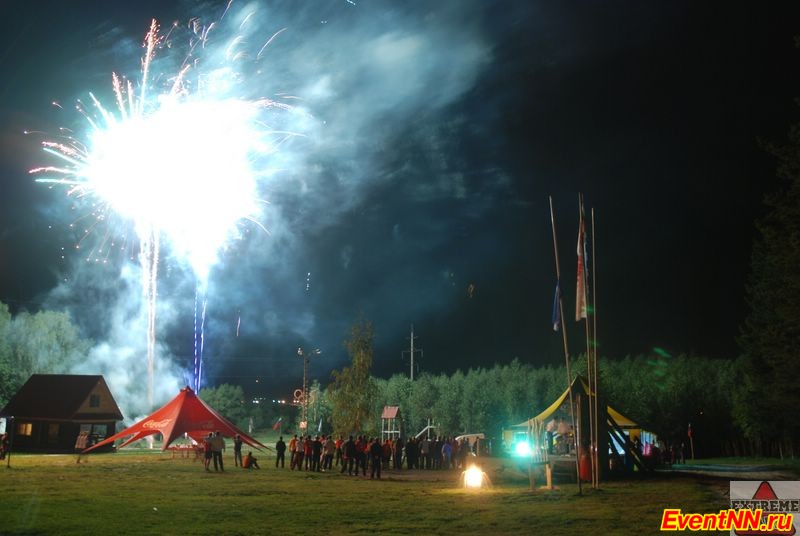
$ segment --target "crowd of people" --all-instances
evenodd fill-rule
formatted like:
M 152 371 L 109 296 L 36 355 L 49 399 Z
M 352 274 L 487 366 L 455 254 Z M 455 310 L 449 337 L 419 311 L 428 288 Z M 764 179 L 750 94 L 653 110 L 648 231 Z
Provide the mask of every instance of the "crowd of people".
M 336 438 L 332 435 L 300 436 L 295 434 L 287 444 L 281 435 L 275 445 L 275 468 L 285 468 L 287 456 L 290 470 L 321 472 L 337 471 L 342 474 L 367 476 L 368 469 L 371 478 L 381 478 L 381 470 L 465 470 L 468 457 L 475 454 L 474 449 L 477 445 L 471 445 L 466 438 L 459 441 L 452 437 L 411 438 L 406 441 L 401 438 L 380 440 L 380 438 L 363 435 Z M 208 434 L 201 443 L 205 470 L 209 471 L 213 461 L 214 471 L 224 471 L 222 454 L 225 449 L 224 439 L 218 432 Z M 237 434 L 233 439 L 234 451 L 234 464 L 245 469 L 261 469 L 251 451 L 242 458 L 242 438 Z
M 281 435 L 275 446 L 276 452 L 276 467 L 284 467 L 285 459 L 285 451 L 289 452 L 291 470 L 320 472 L 337 470 L 342 474 L 366 476 L 368 467 L 370 471 L 370 478 L 381 478 L 381 469 L 415 469 L 438 470 L 465 469 L 467 457 L 473 453 L 473 448 L 466 438 L 459 442 L 453 437 L 411 438 L 406 442 L 401 438 L 380 440 L 376 437 L 369 437 L 364 435 L 335 438 L 331 435 L 301 436 L 294 435 L 287 446 Z

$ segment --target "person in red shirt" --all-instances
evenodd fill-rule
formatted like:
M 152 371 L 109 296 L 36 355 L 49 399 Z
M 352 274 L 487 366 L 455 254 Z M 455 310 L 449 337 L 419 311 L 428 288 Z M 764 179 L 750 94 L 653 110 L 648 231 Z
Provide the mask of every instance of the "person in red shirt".
M 289 443 L 290 461 L 290 469 L 293 471 L 297 463 L 297 445 L 298 439 L 296 433 Z
M 261 469 L 257 462 L 256 458 L 252 456 L 252 452 L 248 452 L 244 459 L 243 458 L 242 468 L 247 469 Z
M 342 462 L 342 446 L 344 442 L 341 435 L 335 442 L 335 465 L 338 467 Z
M 393 449 L 391 440 L 387 438 L 384 442 L 382 446 L 382 458 L 383 468 L 388 470 L 389 466 L 389 461 L 391 457 Z

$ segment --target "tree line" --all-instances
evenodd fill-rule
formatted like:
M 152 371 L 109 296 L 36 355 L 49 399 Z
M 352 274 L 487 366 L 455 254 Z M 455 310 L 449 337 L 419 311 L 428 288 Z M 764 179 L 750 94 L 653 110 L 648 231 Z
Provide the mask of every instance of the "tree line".
M 668 442 L 685 441 L 691 422 L 697 455 L 746 455 L 793 456 L 798 436 L 792 432 L 798 413 L 783 409 L 780 386 L 776 389 L 763 365 L 755 372 L 751 352 L 734 359 L 712 359 L 700 356 L 672 356 L 662 351 L 651 355 L 599 360 L 600 395 L 609 405 Z M 381 430 L 381 413 L 384 406 L 400 406 L 405 436 L 415 435 L 430 422 L 437 426 L 437 434 L 452 435 L 481 432 L 499 439 L 502 429 L 543 412 L 566 388 L 566 366 L 535 366 L 518 361 L 446 374 L 423 373 L 413 381 L 401 373 L 388 378 L 375 378 L 370 373 L 373 357 L 371 323 L 362 320 L 353 327 L 345 345 L 352 358 L 350 364 L 332 374 L 332 381 L 325 386 L 313 381 L 310 389 L 308 431 L 348 435 L 356 431 L 378 436 Z M 11 315 L 6 305 L 0 303 L 0 406 L 4 405 L 32 373 L 67 373 L 84 358 L 92 343 L 82 338 L 66 313 L 46 311 Z M 244 430 L 270 428 L 279 416 L 284 418 L 282 428 L 300 430 L 291 409 L 255 404 L 247 398 L 241 387 L 226 384 L 201 390 L 200 397 Z M 577 355 L 570 367 L 574 374 L 585 374 L 586 358 Z M 784 375 L 791 380 L 795 377 L 787 368 Z M 755 404 L 752 397 L 764 397 Z
M 567 388 L 566 366 L 534 366 L 515 359 L 509 363 L 439 375 L 424 373 L 413 381 L 401 373 L 386 379 L 369 376 L 372 359 L 372 326 L 362 320 L 352 330 L 346 345 L 352 356 L 356 348 L 359 356 L 347 367 L 333 373 L 333 380 L 326 389 L 312 388 L 312 403 L 309 413 L 309 431 L 321 430 L 344 435 L 360 431 L 374 436 L 381 432 L 381 414 L 384 406 L 400 406 L 405 436 L 415 435 L 430 423 L 436 424 L 436 434 L 453 435 L 484 432 L 488 437 L 500 438 L 502 429 L 535 416 L 552 404 Z M 746 358 L 722 359 L 682 355 L 674 357 L 661 349 L 651 355 L 599 360 L 599 393 L 606 403 L 670 444 L 687 441 L 690 423 L 697 454 L 703 456 L 781 455 L 781 444 L 767 435 L 752 435 L 748 419 L 751 415 L 743 405 L 749 404 L 742 378 L 748 367 Z M 576 356 L 571 364 L 572 375 L 585 374 L 586 356 Z
M 612 407 L 669 443 L 686 441 L 690 422 L 698 456 L 765 454 L 745 434 L 737 419 L 736 393 L 740 382 L 740 361 L 688 356 L 673 357 L 658 355 L 629 357 L 617 360 L 601 359 L 599 363 L 599 390 L 601 398 Z M 511 363 L 438 375 L 423 373 L 412 382 L 408 376 L 397 374 L 387 379 L 369 377 L 373 386 L 369 416 L 359 429 L 371 435 L 381 432 L 381 409 L 388 405 L 400 407 L 406 436 L 415 435 L 431 423 L 436 424 L 436 434 L 453 435 L 482 432 L 498 441 L 503 429 L 535 416 L 551 405 L 567 388 L 566 366 L 533 366 L 514 359 Z M 325 429 L 345 434 L 355 429 L 336 427 L 337 402 L 328 392 L 322 392 L 319 415 Z M 586 361 L 579 356 L 570 364 L 573 372 L 585 376 Z

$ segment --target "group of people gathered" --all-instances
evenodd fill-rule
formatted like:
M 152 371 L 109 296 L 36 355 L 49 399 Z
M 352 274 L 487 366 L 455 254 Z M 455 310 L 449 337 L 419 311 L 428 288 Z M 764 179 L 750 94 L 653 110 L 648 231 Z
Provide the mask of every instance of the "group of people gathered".
M 210 433 L 202 440 L 201 445 L 204 455 L 204 466 L 206 471 L 210 471 L 210 466 L 213 459 L 214 471 L 224 471 L 224 466 L 222 453 L 225 449 L 225 442 L 219 431 Z M 246 469 L 260 469 L 256 458 L 249 451 L 243 459 L 242 454 L 242 446 L 243 442 L 240 435 L 236 434 L 234 438 L 234 462 L 236 467 L 240 467 Z
M 291 470 L 321 471 L 332 471 L 335 466 L 342 475 L 346 471 L 348 475 L 367 474 L 367 468 L 370 467 L 370 478 L 381 478 L 381 469 L 412 469 L 445 470 L 466 468 L 466 459 L 472 452 L 472 448 L 466 438 L 461 441 L 451 437 L 440 437 L 416 439 L 412 437 L 406 442 L 401 438 L 380 440 L 376 437 L 371 438 L 364 435 L 333 438 L 333 436 L 299 436 L 295 435 L 286 446 L 281 435 L 275 446 L 276 452 L 276 467 L 284 467 L 287 448 L 289 453 Z
M 284 468 L 288 456 L 290 470 L 322 472 L 337 470 L 342 474 L 366 476 L 369 467 L 371 478 L 381 478 L 382 469 L 400 470 L 405 469 L 445 470 L 466 469 L 466 458 L 475 452 L 467 439 L 459 441 L 452 437 L 412 438 L 405 441 L 401 438 L 380 440 L 376 437 L 369 437 L 364 435 L 334 438 L 333 435 L 302 436 L 294 435 L 287 444 L 281 436 L 275 445 L 276 458 L 275 463 L 276 468 Z M 210 434 L 201 441 L 205 470 L 209 472 L 212 461 L 215 471 L 224 471 L 222 452 L 226 449 L 224 439 L 218 431 Z M 261 469 L 251 451 L 242 457 L 242 438 L 237 434 L 233 440 L 235 466 L 247 469 Z

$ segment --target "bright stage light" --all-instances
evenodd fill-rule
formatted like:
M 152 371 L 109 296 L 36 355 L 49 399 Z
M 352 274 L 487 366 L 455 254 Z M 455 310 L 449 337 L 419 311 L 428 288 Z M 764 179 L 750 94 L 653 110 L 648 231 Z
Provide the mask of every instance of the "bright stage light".
M 514 451 L 517 456 L 524 457 L 530 457 L 532 452 L 530 446 L 527 441 L 521 441 L 516 443 Z

